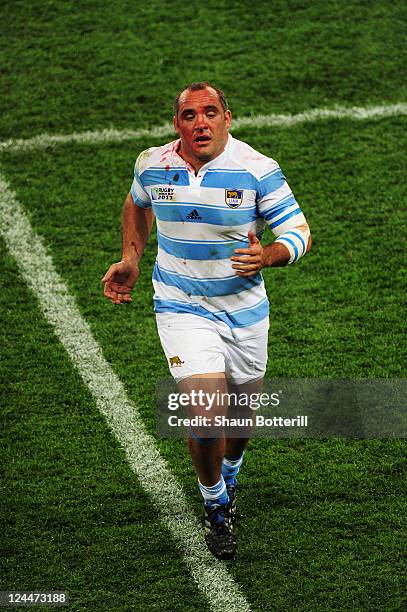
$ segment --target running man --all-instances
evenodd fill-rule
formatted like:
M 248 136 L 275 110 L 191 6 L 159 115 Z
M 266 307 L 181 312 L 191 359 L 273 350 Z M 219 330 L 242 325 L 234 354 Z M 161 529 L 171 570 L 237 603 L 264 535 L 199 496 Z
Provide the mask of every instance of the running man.
M 311 238 L 309 228 L 277 162 L 231 136 L 229 132 L 232 116 L 223 92 L 209 83 L 194 83 L 182 90 L 175 100 L 173 122 L 180 138 L 168 144 L 143 151 L 136 160 L 132 187 L 124 203 L 122 229 L 122 260 L 112 265 L 102 280 L 105 296 L 115 304 L 131 302 L 131 293 L 139 274 L 139 265 L 155 216 L 157 225 L 158 253 L 153 273 L 154 301 L 158 332 L 171 372 L 182 391 L 197 389 L 235 393 L 242 389 L 260 390 L 266 368 L 269 319 L 269 304 L 261 272 L 264 267 L 284 266 L 295 262 L 310 250 Z M 211 552 L 220 559 L 235 558 L 236 538 L 234 532 L 237 478 L 248 438 L 208 437 L 191 428 L 188 440 L 189 451 L 197 473 L 199 488 L 204 499 L 206 542 Z M 277 238 L 270 244 L 262 246 L 260 240 L 267 223 Z M 215 408 L 220 415 L 233 410 L 233 406 L 219 406 Z

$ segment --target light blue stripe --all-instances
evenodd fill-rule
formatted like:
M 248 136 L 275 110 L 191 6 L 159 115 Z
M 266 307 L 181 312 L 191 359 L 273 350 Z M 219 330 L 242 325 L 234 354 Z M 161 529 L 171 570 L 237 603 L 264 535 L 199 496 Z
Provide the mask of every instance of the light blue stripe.
M 282 187 L 285 184 L 286 180 L 281 170 L 280 170 L 265 178 L 261 179 L 258 183 L 258 190 L 259 198 L 262 198 L 270 193 L 271 193 Z
M 303 246 L 303 253 L 305 253 L 306 248 L 305 243 L 301 234 L 294 231 L 288 231 L 283 234 L 284 236 L 288 234 L 294 235 L 296 237 L 300 240 Z
M 270 208 L 266 210 L 261 210 L 261 215 L 267 220 L 269 220 L 276 216 L 280 214 L 286 209 L 296 203 L 295 197 L 292 193 L 291 195 L 287 196 L 284 200 Z
M 234 250 L 238 248 L 248 248 L 248 240 L 218 241 L 207 242 L 203 241 L 196 241 L 178 240 L 167 237 L 157 230 L 158 245 L 166 252 L 178 258 L 196 260 L 213 260 L 228 259 L 234 254 Z
M 262 275 L 259 273 L 252 277 L 242 277 L 237 275 L 221 278 L 212 278 L 198 279 L 184 275 L 180 275 L 168 270 L 163 269 L 156 263 L 153 270 L 153 279 L 166 285 L 173 286 L 178 288 L 189 296 L 201 296 L 212 297 L 236 294 L 242 291 L 248 290 L 262 283 Z
M 293 247 L 294 251 L 294 258 L 293 262 L 297 260 L 298 258 L 298 250 L 296 244 L 289 238 L 284 234 L 281 236 L 279 236 L 278 241 L 285 241 L 287 242 Z
M 185 186 L 189 185 L 189 178 L 188 171 L 184 169 L 167 170 L 164 168 L 149 168 L 140 174 L 140 179 L 143 186 L 144 187 L 152 185 L 160 185 Z M 178 179 L 176 182 L 174 179 L 178 174 Z
M 207 206 L 201 206 L 195 203 L 165 202 L 159 202 L 153 201 L 153 210 L 158 220 L 165 221 L 203 223 L 224 226 L 234 226 L 243 225 L 255 221 L 258 217 L 256 207 L 232 209 L 228 208 L 218 208 Z M 186 216 L 194 210 L 196 210 L 201 219 L 188 219 Z
M 263 299 L 251 309 L 241 309 L 233 312 L 219 311 L 212 313 L 201 306 L 197 304 L 190 303 L 173 300 L 165 300 L 154 296 L 154 308 L 155 312 L 168 312 L 193 314 L 204 317 L 213 321 L 226 323 L 231 328 L 238 328 L 247 327 L 261 321 L 269 315 L 269 303 L 267 298 Z
M 300 212 L 302 212 L 300 208 L 298 208 L 284 216 L 273 223 L 270 224 L 271 229 L 280 225 L 292 217 L 302 213 Z
M 202 179 L 201 186 L 212 188 L 235 189 L 246 189 L 256 191 L 257 181 L 253 175 L 249 172 L 237 172 L 207 171 Z

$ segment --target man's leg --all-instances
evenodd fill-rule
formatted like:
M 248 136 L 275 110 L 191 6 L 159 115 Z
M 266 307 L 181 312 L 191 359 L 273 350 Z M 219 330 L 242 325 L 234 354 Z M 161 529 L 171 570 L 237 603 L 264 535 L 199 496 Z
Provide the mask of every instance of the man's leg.
M 244 437 L 227 437 L 225 441 L 225 452 L 222 464 L 222 474 L 226 487 L 231 506 L 231 516 L 233 523 L 236 519 L 237 476 L 243 461 L 245 447 L 249 441 L 251 428 L 245 428 Z M 250 399 L 251 394 L 257 394 L 261 392 L 263 381 L 263 377 L 256 380 L 240 385 L 234 385 L 229 382 L 229 393 L 231 398 L 228 411 L 228 418 L 238 417 L 243 418 L 254 418 L 253 410 L 239 401 L 239 397 Z
M 209 550 L 217 557 L 221 559 L 233 559 L 236 551 L 236 539 L 233 532 L 230 510 L 230 504 L 225 482 L 221 473 L 225 447 L 225 441 L 222 428 L 216 427 L 214 431 L 204 426 L 192 428 L 188 440 L 189 451 L 198 476 L 199 487 L 204 499 L 206 539 Z M 182 380 L 178 384 L 181 393 L 188 393 L 192 398 L 192 392 L 201 392 L 205 398 L 212 398 L 211 402 L 206 401 L 205 405 L 198 407 L 190 404 L 188 413 L 190 418 L 198 416 L 210 418 L 213 424 L 215 416 L 226 416 L 228 407 L 228 387 L 224 372 L 219 372 L 208 374 L 194 375 Z M 206 406 L 210 406 L 210 410 L 206 410 Z
M 219 437 L 212 437 L 210 428 L 200 427 L 194 427 L 188 438 L 188 445 L 191 457 L 197 473 L 200 483 L 208 487 L 215 485 L 220 480 L 222 462 L 225 452 L 225 440 L 223 435 Z M 211 397 L 220 397 L 228 392 L 227 382 L 223 372 L 195 375 L 182 380 L 178 384 L 180 391 L 191 395 L 192 390 L 197 392 L 201 391 Z M 204 416 L 212 419 L 216 416 L 226 415 L 228 406 L 226 401 L 215 401 L 209 411 L 203 406 L 196 407 L 190 406 L 189 414 L 191 418 L 195 416 Z M 215 432 L 219 435 L 219 429 Z
M 229 382 L 228 383 L 228 392 L 233 399 L 230 403 L 228 410 L 228 417 L 231 418 L 238 416 L 244 418 L 253 418 L 254 414 L 253 410 L 239 403 L 239 397 L 243 395 L 248 397 L 252 394 L 260 393 L 263 385 L 263 377 L 240 385 L 235 385 Z M 248 442 L 251 437 L 226 437 L 225 444 L 225 458 L 232 460 L 236 460 L 241 457 Z M 237 397 L 237 401 L 233 400 Z
M 222 462 L 225 454 L 225 438 L 220 438 L 213 440 L 200 441 L 196 438 L 188 436 L 188 444 L 189 452 L 199 478 L 200 482 L 206 486 L 210 487 L 216 484 L 220 480 Z

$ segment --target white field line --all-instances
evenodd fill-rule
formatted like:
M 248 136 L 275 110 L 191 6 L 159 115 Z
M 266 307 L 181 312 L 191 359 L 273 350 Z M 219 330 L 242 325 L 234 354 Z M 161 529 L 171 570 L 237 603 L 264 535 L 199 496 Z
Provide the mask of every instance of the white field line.
M 98 408 L 125 451 L 128 462 L 159 512 L 163 523 L 171 533 L 193 577 L 212 610 L 219 612 L 246 612 L 250 610 L 249 605 L 223 563 L 214 559 L 207 550 L 203 540 L 202 528 L 189 506 L 182 490 L 157 449 L 153 438 L 146 430 L 136 406 L 128 398 L 123 385 L 103 356 L 101 349 L 93 337 L 90 328 L 81 315 L 73 298 L 64 282 L 55 269 L 51 256 L 47 253 L 42 240 L 34 231 L 27 216 L 5 180 L 0 175 L 0 233 L 4 238 L 11 254 L 17 262 L 22 276 L 37 298 L 42 310 L 94 397 Z
M 407 103 L 398 103 L 385 105 L 362 107 L 352 107 L 336 106 L 332 108 L 318 108 L 296 114 L 279 114 L 257 115 L 233 119 L 232 132 L 245 128 L 290 127 L 302 123 L 309 123 L 331 119 L 347 119 L 356 120 L 379 119 L 394 116 L 407 115 Z M 114 129 L 92 130 L 68 134 L 43 134 L 27 139 L 11 139 L 0 143 L 0 152 L 15 151 L 27 151 L 46 148 L 62 144 L 78 143 L 92 145 L 114 143 L 118 143 L 131 140 L 143 139 L 162 138 L 175 135 L 172 124 L 168 123 L 158 127 L 138 129 L 134 130 L 130 129 L 118 130 Z

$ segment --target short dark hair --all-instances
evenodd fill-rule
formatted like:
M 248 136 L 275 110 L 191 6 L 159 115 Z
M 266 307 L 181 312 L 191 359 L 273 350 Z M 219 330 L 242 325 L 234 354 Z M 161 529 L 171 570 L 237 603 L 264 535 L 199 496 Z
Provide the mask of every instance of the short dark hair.
M 179 108 L 179 100 L 181 96 L 184 91 L 198 91 L 203 90 L 207 88 L 211 88 L 217 92 L 222 107 L 225 112 L 229 109 L 228 104 L 225 95 L 221 89 L 215 86 L 208 82 L 195 82 L 197 83 L 192 83 L 186 86 L 181 90 L 179 92 L 175 98 L 173 108 L 175 117 L 177 116 Z

